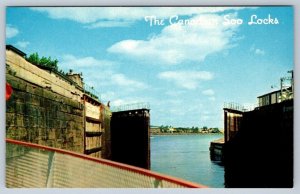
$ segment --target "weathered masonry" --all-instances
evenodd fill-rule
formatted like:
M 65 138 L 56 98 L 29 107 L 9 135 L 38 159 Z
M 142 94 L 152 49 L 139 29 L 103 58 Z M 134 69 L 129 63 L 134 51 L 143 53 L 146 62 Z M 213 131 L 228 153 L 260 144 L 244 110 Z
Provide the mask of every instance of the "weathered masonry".
M 6 48 L 6 81 L 13 87 L 13 93 L 6 105 L 6 137 L 12 139 L 35 143 L 52 147 L 65 149 L 81 153 L 90 154 L 97 157 L 109 158 L 111 154 L 110 145 L 110 121 L 111 113 L 108 107 L 103 104 L 89 92 L 84 89 L 84 84 L 80 75 L 71 72 L 65 75 L 52 69 L 31 64 L 25 58 L 26 54 L 14 47 L 8 45 Z
M 26 54 L 12 46 L 6 46 L 6 80 L 11 86 L 13 90 L 11 98 L 7 101 L 6 114 L 6 137 L 11 139 L 34 143 L 51 147 L 59 148 L 86 154 L 95 157 L 109 159 L 149 169 L 150 167 L 150 122 L 149 105 L 141 107 L 137 106 L 129 107 L 125 110 L 119 110 L 112 113 L 109 106 L 104 105 L 93 92 L 84 82 L 80 74 L 76 74 L 71 71 L 67 74 L 63 74 L 51 68 L 32 64 L 25 60 Z

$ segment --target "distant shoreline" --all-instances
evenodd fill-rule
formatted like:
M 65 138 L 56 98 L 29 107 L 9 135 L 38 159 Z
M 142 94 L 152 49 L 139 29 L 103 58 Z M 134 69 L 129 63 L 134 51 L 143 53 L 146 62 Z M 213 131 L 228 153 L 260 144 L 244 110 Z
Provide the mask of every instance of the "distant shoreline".
M 159 136 L 174 135 L 209 135 L 224 134 L 222 133 L 151 133 L 150 136 Z

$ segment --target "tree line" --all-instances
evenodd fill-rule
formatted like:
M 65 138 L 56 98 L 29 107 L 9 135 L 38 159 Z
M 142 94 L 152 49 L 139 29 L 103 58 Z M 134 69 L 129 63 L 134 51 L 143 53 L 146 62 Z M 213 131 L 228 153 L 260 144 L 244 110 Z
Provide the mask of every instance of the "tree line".
M 204 126 L 201 128 L 193 126 L 191 127 L 174 127 L 167 125 L 162 125 L 158 127 L 150 127 L 153 128 L 158 128 L 160 133 L 193 133 L 219 133 L 221 132 L 218 127 L 213 128 L 209 128 L 206 126 Z

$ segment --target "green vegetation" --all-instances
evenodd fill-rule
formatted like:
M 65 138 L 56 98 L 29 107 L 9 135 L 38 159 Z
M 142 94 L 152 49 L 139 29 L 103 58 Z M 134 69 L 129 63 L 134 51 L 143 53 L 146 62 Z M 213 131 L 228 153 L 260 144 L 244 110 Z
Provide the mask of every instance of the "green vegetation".
M 58 61 L 57 59 L 53 60 L 49 56 L 48 58 L 43 56 L 41 59 L 38 54 L 39 53 L 33 53 L 28 57 L 26 57 L 26 60 L 31 63 L 36 65 L 41 66 L 48 67 L 57 71 L 58 71 L 58 64 L 57 66 Z
M 45 67 L 50 69 L 61 76 L 66 80 L 70 82 L 71 84 L 75 84 L 73 80 L 69 79 L 68 74 L 58 68 L 58 60 L 56 59 L 52 60 L 51 57 L 44 57 L 44 56 L 40 58 L 38 53 L 37 52 L 29 55 L 29 57 L 26 57 L 26 60 L 31 63 L 37 66 Z M 91 91 L 84 90 L 86 91 L 84 92 L 94 98 L 98 99 L 100 98 Z M 72 71 L 74 70 L 70 70 L 70 73 L 74 72 Z M 94 88 L 92 87 L 91 87 L 92 89 Z
M 158 127 L 151 126 L 151 132 L 156 134 L 173 133 L 181 134 L 192 133 L 220 133 L 222 132 L 218 129 L 220 128 L 209 128 L 205 126 L 201 128 L 197 127 L 174 127 L 166 125 L 167 126 L 162 125 Z

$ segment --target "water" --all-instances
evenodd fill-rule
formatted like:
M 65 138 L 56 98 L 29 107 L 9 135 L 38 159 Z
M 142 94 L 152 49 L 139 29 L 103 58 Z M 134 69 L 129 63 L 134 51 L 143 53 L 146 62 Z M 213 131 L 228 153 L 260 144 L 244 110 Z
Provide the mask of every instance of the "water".
M 223 134 L 209 134 L 205 135 L 176 135 L 158 136 L 154 136 L 151 139 L 151 170 L 183 179 L 202 184 L 210 187 L 217 188 L 224 188 L 224 167 L 217 163 L 210 161 L 210 155 L 209 150 L 210 142 L 216 139 L 223 137 Z

